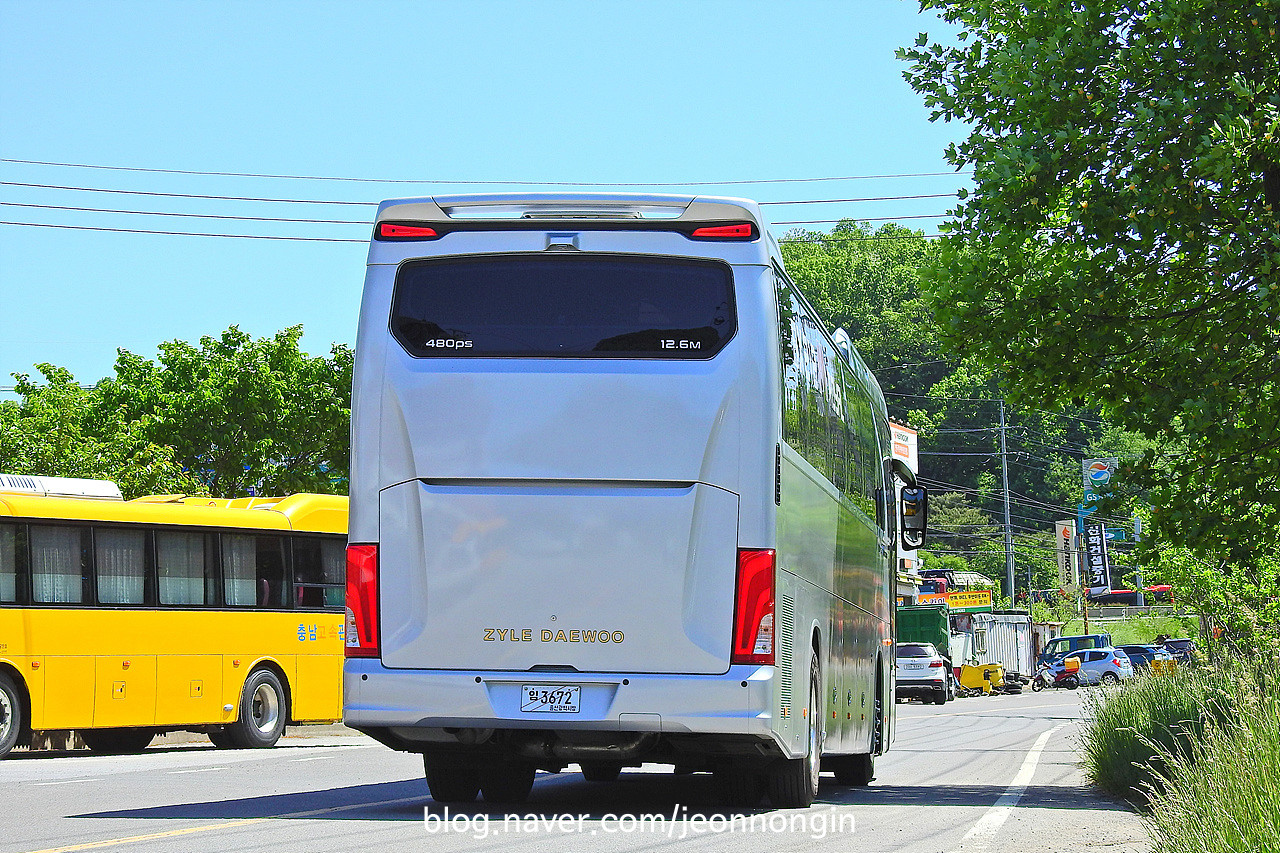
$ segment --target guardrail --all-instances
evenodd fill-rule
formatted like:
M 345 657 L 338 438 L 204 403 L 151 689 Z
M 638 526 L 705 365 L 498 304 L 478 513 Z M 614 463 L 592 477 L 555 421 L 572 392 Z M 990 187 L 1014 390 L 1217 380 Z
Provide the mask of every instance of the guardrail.
M 1176 616 L 1195 617 L 1196 614 L 1184 608 L 1171 605 L 1156 605 L 1140 607 L 1134 606 L 1098 605 L 1092 603 L 1089 607 L 1089 617 L 1091 621 L 1121 620 L 1139 616 Z

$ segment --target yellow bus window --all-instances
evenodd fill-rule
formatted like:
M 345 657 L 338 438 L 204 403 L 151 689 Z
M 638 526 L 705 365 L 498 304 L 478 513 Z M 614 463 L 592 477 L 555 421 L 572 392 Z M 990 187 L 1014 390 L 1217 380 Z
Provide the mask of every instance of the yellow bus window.
M 283 538 L 274 536 L 234 535 L 225 534 L 221 538 L 225 604 L 229 606 L 256 606 L 276 608 L 282 607 L 285 588 L 284 579 Z
M 305 609 L 318 608 L 342 608 L 345 589 L 345 543 L 340 540 L 296 537 L 293 541 L 294 564 L 295 602 L 297 607 Z
M 156 553 L 160 603 L 168 605 L 201 605 L 205 603 L 205 544 L 203 535 L 177 532 L 156 532 Z
M 30 529 L 33 598 L 36 603 L 82 603 L 85 599 L 85 551 L 83 546 L 84 532 L 81 528 L 71 527 L 32 525 Z
M 0 602 L 11 603 L 16 602 L 17 584 L 17 570 L 16 527 L 12 525 L 0 525 Z
M 96 529 L 94 535 L 98 601 L 102 604 L 144 604 L 146 568 L 146 535 L 143 531 Z

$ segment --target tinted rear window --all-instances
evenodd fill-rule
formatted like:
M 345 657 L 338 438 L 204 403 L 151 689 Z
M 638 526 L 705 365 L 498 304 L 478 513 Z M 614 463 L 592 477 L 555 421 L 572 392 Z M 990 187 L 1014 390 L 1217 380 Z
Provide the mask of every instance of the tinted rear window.
M 901 658 L 926 658 L 935 656 L 936 652 L 931 646 L 917 646 L 903 645 L 898 648 L 897 656 Z
M 722 262 L 612 256 L 526 256 L 522 255 L 408 262 L 398 271 L 390 325 L 394 336 L 414 357 L 467 357 L 484 356 L 653 358 L 706 359 L 720 351 L 736 330 L 730 267 Z

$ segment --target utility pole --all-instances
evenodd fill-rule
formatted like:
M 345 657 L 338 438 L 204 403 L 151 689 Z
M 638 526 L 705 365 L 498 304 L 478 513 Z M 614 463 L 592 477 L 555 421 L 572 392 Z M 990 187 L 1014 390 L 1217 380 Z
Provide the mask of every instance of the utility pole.
M 1011 522 L 1007 459 L 1005 404 L 1001 398 L 1000 402 L 1000 442 L 1002 473 L 1004 516 L 1004 534 L 1006 565 L 1006 590 L 1012 604 L 1014 600 L 1014 559 Z M 1030 600 L 1030 585 L 1028 585 L 1028 595 Z

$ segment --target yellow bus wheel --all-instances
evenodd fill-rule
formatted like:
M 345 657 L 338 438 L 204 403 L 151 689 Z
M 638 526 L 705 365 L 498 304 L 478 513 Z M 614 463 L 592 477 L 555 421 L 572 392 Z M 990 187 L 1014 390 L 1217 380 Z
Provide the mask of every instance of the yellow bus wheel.
M 7 674 L 0 673 L 0 759 L 8 754 L 17 743 L 23 726 L 23 707 L 21 695 L 13 681 Z
M 238 719 L 225 730 L 233 745 L 242 748 L 269 748 L 274 746 L 283 733 L 289 714 L 287 695 L 279 679 L 273 671 L 266 669 L 259 669 L 252 672 L 246 681 L 242 692 Z

